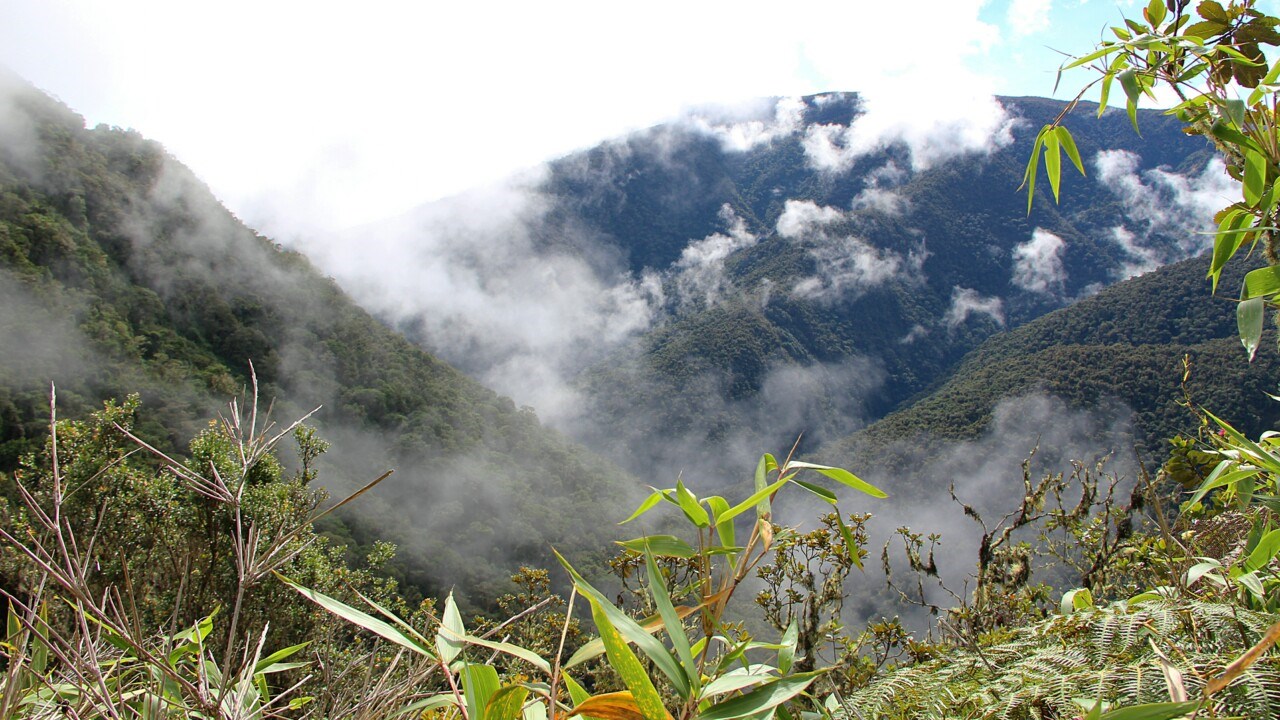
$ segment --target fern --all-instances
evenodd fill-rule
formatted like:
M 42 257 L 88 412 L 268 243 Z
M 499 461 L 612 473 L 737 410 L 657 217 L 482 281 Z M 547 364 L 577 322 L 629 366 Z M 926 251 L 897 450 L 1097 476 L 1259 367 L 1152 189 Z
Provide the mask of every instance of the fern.
M 1152 600 L 1131 607 L 1123 603 L 1063 617 L 1059 616 L 1015 630 L 1000 643 L 982 647 L 954 647 L 948 657 L 888 673 L 845 699 L 844 718 L 913 718 L 1017 720 L 1074 717 L 1081 713 L 1080 703 L 1100 698 L 1110 703 L 1127 704 L 1167 701 L 1170 695 L 1153 644 L 1182 671 L 1187 692 L 1193 697 L 1201 692 L 1207 679 L 1256 642 L 1275 619 L 1270 615 L 1247 611 L 1231 605 L 1192 601 Z M 1280 718 L 1280 657 L 1272 654 L 1257 663 L 1214 699 L 1217 714 Z

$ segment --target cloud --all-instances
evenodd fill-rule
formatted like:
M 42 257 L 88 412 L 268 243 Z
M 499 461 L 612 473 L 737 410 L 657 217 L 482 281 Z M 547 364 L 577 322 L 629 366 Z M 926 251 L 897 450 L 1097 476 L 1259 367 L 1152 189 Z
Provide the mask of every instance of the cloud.
M 743 152 L 771 142 L 778 138 L 792 135 L 798 131 L 802 125 L 806 107 L 803 99 L 798 97 L 781 98 L 772 106 L 773 114 L 770 119 L 750 119 L 738 120 L 708 114 L 694 113 L 687 120 L 695 128 L 720 140 L 723 150 L 734 152 Z
M 793 297 L 822 302 L 832 302 L 862 293 L 902 276 L 909 268 L 917 272 L 926 256 L 923 250 L 912 250 L 905 256 L 890 250 L 877 248 L 855 236 L 837 236 L 824 239 L 809 250 L 816 264 L 815 274 L 797 282 L 792 291 Z
M 862 238 L 832 231 L 832 226 L 847 220 L 850 215 L 836 208 L 821 206 L 806 200 L 787 200 L 776 224 L 777 233 L 784 238 L 802 242 L 809 247 L 809 254 L 816 264 L 814 274 L 800 279 L 791 287 L 793 297 L 822 302 L 831 302 L 865 292 L 907 273 L 918 274 L 928 254 L 922 247 L 908 251 L 906 255 L 891 250 L 875 247 Z
M 1052 0 L 1011 0 L 1007 10 L 1007 21 L 1014 34 L 1020 36 L 1030 35 L 1049 28 L 1049 15 L 1052 5 Z
M 951 304 L 944 317 L 944 322 L 949 328 L 954 329 L 967 321 L 970 316 L 975 314 L 986 315 L 998 325 L 1003 326 L 1005 322 L 1002 299 L 998 297 L 985 297 L 972 289 L 955 286 L 952 292 Z
M 812 201 L 788 199 L 784 205 L 784 210 L 777 220 L 776 227 L 778 234 L 785 238 L 798 239 L 812 231 L 844 219 L 844 213 L 836 208 L 818 205 Z
M 571 378 L 658 322 L 667 300 L 662 279 L 652 271 L 636 276 L 626 270 L 624 260 L 595 238 L 594 234 L 548 212 L 552 205 L 539 189 L 545 175 L 534 173 L 429 205 L 395 220 L 361 228 L 313 244 L 311 252 L 315 261 L 342 284 L 365 308 L 408 333 L 430 351 L 520 404 L 535 406 L 544 420 L 558 425 L 581 413 L 581 400 Z M 714 264 L 708 242 L 702 259 Z
M 861 96 L 859 111 L 847 126 L 832 124 L 814 124 L 806 130 L 802 143 L 808 163 L 816 169 L 836 173 L 846 173 L 863 157 L 895 147 L 904 147 L 909 155 L 912 169 L 918 171 L 954 157 L 969 154 L 988 154 L 1012 142 L 1012 119 L 996 98 L 952 88 L 939 88 L 937 93 L 920 94 L 909 88 L 883 88 Z M 923 104 L 921 94 L 929 102 Z
M 978 545 L 983 530 L 948 495 L 953 482 L 958 499 L 974 507 L 991 524 L 1013 509 L 1021 497 L 1023 461 L 1028 461 L 1032 481 L 1056 472 L 1070 476 L 1077 462 L 1091 468 L 1106 458 L 1106 471 L 1120 477 L 1121 494 L 1130 489 L 1139 467 L 1133 454 L 1132 411 L 1121 403 L 1105 402 L 1090 411 L 1076 408 L 1057 398 L 1040 394 L 1003 399 L 993 410 L 991 423 L 981 437 L 963 441 L 942 441 L 926 437 L 905 439 L 882 455 L 901 458 L 891 469 L 876 468 L 874 459 L 849 469 L 889 493 L 889 499 L 862 506 L 874 515 L 867 527 L 872 539 L 868 547 L 874 557 L 896 528 L 908 527 L 917 532 L 941 534 L 942 540 L 936 558 L 945 585 L 959 592 L 976 566 Z M 899 581 L 905 579 L 906 564 L 896 543 L 890 558 Z M 884 582 L 877 563 L 868 566 L 866 584 L 873 587 Z M 919 627 L 933 620 L 919 611 L 910 620 Z M 873 609 L 889 615 L 903 611 L 902 604 Z M 849 602 L 846 607 L 872 609 L 869 603 Z M 860 623 L 866 617 L 846 618 Z
M 900 216 L 909 208 L 910 204 L 909 200 L 893 191 L 876 187 L 868 187 L 860 192 L 854 199 L 852 203 L 852 209 L 856 211 L 869 211 L 892 217 Z
M 1130 261 L 1121 266 L 1120 275 L 1126 277 L 1143 273 L 1162 265 L 1199 254 L 1212 246 L 1212 215 L 1239 197 L 1239 184 L 1228 176 L 1221 160 L 1214 158 L 1196 175 L 1183 175 L 1162 167 L 1140 172 L 1140 156 L 1120 149 L 1098 152 L 1094 159 L 1098 183 L 1122 200 L 1125 223 L 1112 229 L 1111 237 L 1130 256 Z
M 733 253 L 756 244 L 758 237 L 747 230 L 745 221 L 737 215 L 727 203 L 721 208 L 720 217 L 728 226 L 727 233 L 716 233 L 703 239 L 692 242 L 684 248 L 679 259 L 673 265 L 679 297 L 682 304 L 701 302 L 712 306 L 722 298 L 728 289 L 724 271 L 726 259 Z
M 1014 247 L 1012 253 L 1014 264 L 1012 281 L 1014 285 L 1030 292 L 1050 294 L 1061 290 L 1066 278 L 1066 273 L 1062 259 L 1062 252 L 1066 244 L 1061 238 L 1041 228 L 1035 228 L 1031 239 Z

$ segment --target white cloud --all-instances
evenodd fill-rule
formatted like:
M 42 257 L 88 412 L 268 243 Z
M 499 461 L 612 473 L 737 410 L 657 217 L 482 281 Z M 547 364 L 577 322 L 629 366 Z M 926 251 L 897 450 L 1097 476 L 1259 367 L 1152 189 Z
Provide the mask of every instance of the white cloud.
M 694 113 L 688 120 L 694 127 L 719 139 L 723 148 L 729 151 L 742 152 L 773 141 L 778 138 L 792 135 L 801 127 L 805 110 L 805 103 L 799 96 L 779 99 L 773 107 L 773 118 L 734 120 Z
M 1016 286 L 1031 292 L 1044 293 L 1053 293 L 1062 289 L 1066 276 L 1062 260 L 1062 252 L 1066 244 L 1061 238 L 1041 228 L 1035 228 L 1031 239 L 1014 247 L 1012 253 L 1014 263 L 1012 281 Z
M 784 205 L 784 210 L 777 220 L 776 230 L 782 237 L 794 239 L 802 237 L 812 231 L 844 219 L 844 213 L 836 208 L 820 206 L 811 201 L 788 199 Z
M 803 146 L 810 165 L 816 169 L 839 173 L 848 172 L 860 158 L 896 145 L 904 146 L 910 154 L 912 169 L 921 170 L 953 157 L 973 153 L 986 154 L 1012 142 L 1012 119 L 995 97 L 957 88 L 943 88 L 920 94 L 913 88 L 881 89 L 863 96 L 860 114 L 846 127 L 838 125 L 813 125 L 804 133 Z
M 906 198 L 893 191 L 876 187 L 868 187 L 859 193 L 852 202 L 852 209 L 856 211 L 868 211 L 890 216 L 899 216 L 909 207 L 910 203 Z
M 1240 197 L 1239 184 L 1227 175 L 1223 164 L 1217 157 L 1210 160 L 1199 174 L 1188 176 L 1163 168 L 1140 171 L 1140 157 L 1130 152 L 1119 150 L 1099 151 L 1094 160 L 1098 183 L 1119 197 L 1123 204 L 1126 220 L 1123 226 L 1111 229 L 1112 237 L 1132 259 L 1121 268 L 1121 276 L 1140 274 L 1162 265 L 1199 254 L 1212 246 L 1212 218 L 1215 212 Z
M 1020 36 L 1030 35 L 1049 28 L 1049 15 L 1053 0 L 1012 0 L 1007 10 L 1007 22 L 1013 33 Z
M 703 239 L 692 242 L 684 248 L 680 257 L 673 265 L 676 274 L 676 284 L 682 304 L 700 301 L 712 306 L 721 299 L 728 290 L 728 281 L 725 277 L 724 270 L 725 261 L 731 254 L 755 244 L 758 238 L 747 229 L 744 221 L 726 204 L 721 208 L 720 217 L 728 226 L 728 233 L 716 233 Z
M 971 315 L 978 314 L 987 316 L 1002 327 L 1005 322 L 1002 299 L 998 297 L 989 297 L 983 296 L 973 289 L 956 286 L 952 292 L 951 305 L 944 317 L 944 322 L 949 328 L 953 329 L 966 322 Z

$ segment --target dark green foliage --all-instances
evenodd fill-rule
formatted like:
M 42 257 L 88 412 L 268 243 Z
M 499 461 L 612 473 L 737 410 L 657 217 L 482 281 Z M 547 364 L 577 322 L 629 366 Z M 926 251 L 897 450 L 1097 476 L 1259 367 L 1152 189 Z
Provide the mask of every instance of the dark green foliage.
M 393 504 L 413 498 L 412 511 L 346 518 L 359 542 L 387 536 L 415 550 L 405 556 L 404 576 L 425 590 L 464 580 L 483 598 L 520 563 L 546 564 L 553 539 L 565 553 L 596 557 L 612 535 L 607 526 L 578 522 L 606 500 L 625 496 L 628 483 L 623 473 L 577 449 L 539 424 L 537 418 L 434 358 L 370 317 L 302 257 L 243 227 L 188 170 L 135 132 L 101 126 L 87 131 L 80 117 L 31 88 L 14 91 L 10 128 L 23 142 L 0 146 L 0 299 L 0 470 L 12 470 L 23 452 L 40 446 L 50 382 L 57 384 L 61 411 L 72 417 L 135 390 L 143 397 L 136 426 L 139 434 L 168 451 L 184 453 L 184 442 L 225 398 L 249 384 L 251 364 L 265 396 L 289 399 L 275 414 L 299 414 L 324 405 L 314 420 L 331 439 L 348 443 L 339 461 L 327 461 L 323 483 L 350 490 L 392 465 L 402 470 L 388 485 Z M 474 557 L 457 551 L 462 545 L 490 547 Z
M 988 340 L 961 362 L 954 375 L 929 395 L 827 449 L 832 458 L 874 457 L 888 469 L 919 460 L 918 451 L 941 441 L 974 439 L 988 429 L 995 407 L 1005 398 L 1041 392 L 1066 400 L 1072 407 L 1089 408 L 1118 403 L 1133 412 L 1134 443 L 1143 458 L 1159 461 L 1166 450 L 1163 438 L 1198 429 L 1198 418 L 1185 407 L 1185 397 L 1237 422 L 1246 433 L 1258 433 L 1280 421 L 1280 405 L 1265 396 L 1273 390 L 1280 361 L 1275 354 L 1261 354 L 1253 364 L 1246 363 L 1236 332 L 1233 304 L 1205 297 L 1204 257 L 1184 261 L 1113 286 L 1095 296 Z M 1224 274 L 1224 283 L 1238 283 L 1246 267 L 1235 267 Z M 1184 356 L 1191 370 L 1184 385 Z

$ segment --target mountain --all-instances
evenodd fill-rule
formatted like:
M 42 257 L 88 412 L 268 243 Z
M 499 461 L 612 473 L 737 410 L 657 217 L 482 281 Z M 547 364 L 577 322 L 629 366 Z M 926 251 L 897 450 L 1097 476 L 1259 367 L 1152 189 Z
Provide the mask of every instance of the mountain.
M 1234 303 L 1209 295 L 1207 255 L 1175 263 L 1102 290 L 1098 294 L 989 339 L 972 351 L 937 389 L 912 404 L 817 452 L 828 460 L 875 468 L 873 474 L 892 475 L 910 498 L 941 479 L 912 472 L 955 445 L 975 442 L 998 431 L 1013 399 L 1035 397 L 1059 400 L 1057 422 L 1068 422 L 1071 414 L 1092 410 L 1122 424 L 1121 431 L 1100 422 L 1077 437 L 1096 440 L 1092 454 L 1111 452 L 1161 462 L 1169 449 L 1166 438 L 1197 432 L 1199 423 L 1193 407 L 1204 407 L 1251 437 L 1280 423 L 1280 404 L 1271 399 L 1280 362 L 1276 352 L 1261 351 L 1252 363 L 1247 361 L 1236 332 Z M 1222 288 L 1238 288 L 1248 264 L 1235 262 L 1223 275 Z M 1030 434 L 1051 432 L 1054 417 L 1042 426 L 1025 416 L 1014 421 Z M 1030 451 L 1036 442 L 1024 440 L 1023 449 Z
M 983 340 L 1096 293 L 1108 284 L 1203 251 L 1208 237 L 1196 233 L 1234 187 L 1202 139 L 1185 137 L 1174 119 L 1144 111 L 1136 135 L 1124 113 L 1079 111 L 1068 121 L 1088 166 L 1088 178 L 1069 178 L 1057 205 L 1042 184 L 1032 213 L 1018 188 L 1036 129 L 1062 112 L 1063 103 L 1035 98 L 1005 98 L 968 108 L 938 108 L 926 116 L 899 116 L 850 93 L 770 100 L 754 111 L 711 109 L 576 153 L 506 183 L 429 205 L 398 219 L 353 231 L 338 241 L 303 247 L 366 306 L 430 350 L 539 412 L 548 422 L 640 475 L 739 477 L 761 450 L 784 451 L 803 434 L 802 449 L 812 450 L 908 404 L 942 382 Z
M 389 539 L 402 545 L 400 570 L 410 585 L 428 593 L 457 582 L 472 599 L 496 597 L 518 563 L 549 564 L 551 543 L 587 566 L 600 567 L 616 532 L 608 518 L 629 513 L 634 482 L 625 473 L 543 426 L 533 413 L 475 382 L 375 320 L 303 257 L 250 230 L 228 212 L 189 170 L 136 132 L 101 126 L 87 130 L 81 117 L 15 78 L 3 77 L 0 89 L 0 464 L 9 471 L 20 454 L 40 446 L 47 434 L 49 384 L 56 384 L 59 414 L 73 417 L 133 391 L 142 394 L 141 435 L 173 452 L 232 396 L 248 387 L 252 369 L 262 387 L 262 410 L 274 400 L 274 419 L 286 423 L 315 407 L 323 406 L 311 421 L 334 446 L 322 463 L 322 481 L 336 492 L 353 490 L 392 466 L 398 473 L 356 505 L 361 511 L 335 530 L 360 540 Z

